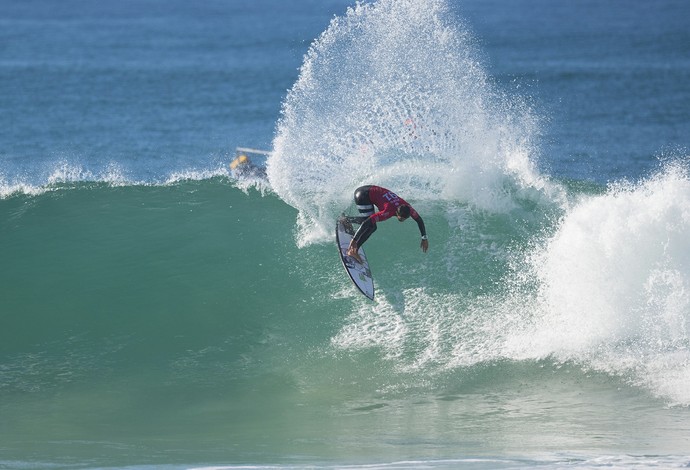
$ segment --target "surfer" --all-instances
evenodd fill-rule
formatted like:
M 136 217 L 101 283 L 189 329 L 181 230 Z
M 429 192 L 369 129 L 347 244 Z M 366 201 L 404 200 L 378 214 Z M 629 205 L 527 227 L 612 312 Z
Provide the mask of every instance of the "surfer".
M 250 158 L 245 154 L 241 154 L 230 163 L 231 174 L 235 179 L 252 178 L 266 178 L 266 173 L 264 169 L 254 164 Z
M 411 205 L 390 190 L 379 186 L 369 185 L 360 187 L 355 190 L 354 197 L 360 216 L 347 218 L 349 222 L 361 224 L 350 243 L 347 254 L 362 262 L 358 250 L 377 229 L 377 222 L 381 222 L 395 216 L 401 223 L 411 216 L 417 222 L 421 235 L 421 250 L 426 253 L 428 249 L 428 241 L 424 223 L 421 217 Z M 374 213 L 374 205 L 378 208 L 379 212 Z

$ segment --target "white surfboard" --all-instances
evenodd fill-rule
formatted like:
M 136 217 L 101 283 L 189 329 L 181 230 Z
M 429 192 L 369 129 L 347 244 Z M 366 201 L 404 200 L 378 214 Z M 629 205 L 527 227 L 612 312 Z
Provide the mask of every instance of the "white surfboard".
M 342 263 L 352 281 L 361 292 L 367 297 L 372 300 L 374 299 L 374 284 L 370 269 L 364 252 L 362 248 L 359 249 L 358 253 L 362 260 L 362 264 L 354 258 L 347 255 L 347 251 L 354 234 L 354 231 L 350 223 L 344 218 L 340 218 L 337 222 L 336 227 L 336 238 Z

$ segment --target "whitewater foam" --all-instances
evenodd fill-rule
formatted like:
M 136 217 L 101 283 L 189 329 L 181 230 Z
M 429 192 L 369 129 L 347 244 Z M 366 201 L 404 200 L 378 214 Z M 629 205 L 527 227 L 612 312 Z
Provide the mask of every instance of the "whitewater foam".
M 677 164 L 669 166 L 653 177 L 637 185 L 615 185 L 606 194 L 585 199 L 565 216 L 557 231 L 542 250 L 538 250 L 530 261 L 539 281 L 537 305 L 540 311 L 531 348 L 534 352 L 551 353 L 561 358 L 583 361 L 601 370 L 625 376 L 632 382 L 644 384 L 654 392 L 684 404 L 690 404 L 690 346 L 687 327 L 690 316 L 690 182 L 687 167 Z
M 220 163 L 215 166 L 207 168 L 199 168 L 171 169 L 160 175 L 151 175 L 147 178 L 142 176 L 134 176 L 121 165 L 115 162 L 109 162 L 99 170 L 92 170 L 76 162 L 65 160 L 61 160 L 55 163 L 48 164 L 35 170 L 33 175 L 16 175 L 10 179 L 0 173 L 0 200 L 18 194 L 36 196 L 75 184 L 86 183 L 98 183 L 113 187 L 136 186 L 163 186 L 172 185 L 186 181 L 202 181 L 220 177 L 229 179 L 234 186 L 244 191 L 254 188 L 264 193 L 270 190 L 264 178 L 257 177 L 235 178 L 225 163 Z
M 672 404 L 690 405 L 690 344 L 688 333 L 690 314 L 690 181 L 687 168 L 680 164 L 667 167 L 651 178 L 636 185 L 614 185 L 605 194 L 583 196 L 581 201 L 565 213 L 546 239 L 536 232 L 528 249 L 512 253 L 513 266 L 507 270 L 498 290 L 482 295 L 425 288 L 403 289 L 399 296 L 379 292 L 376 305 L 361 304 L 347 319 L 332 341 L 334 348 L 349 350 L 379 348 L 400 372 L 418 372 L 427 377 L 443 371 L 500 361 L 550 360 L 572 363 L 617 377 L 631 385 L 640 387 Z

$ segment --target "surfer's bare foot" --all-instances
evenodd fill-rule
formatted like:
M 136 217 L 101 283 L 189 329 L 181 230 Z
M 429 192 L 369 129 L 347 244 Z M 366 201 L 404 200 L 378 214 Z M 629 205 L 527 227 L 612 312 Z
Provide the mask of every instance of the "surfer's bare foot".
M 348 250 L 347 255 L 352 257 L 356 259 L 360 264 L 363 264 L 363 261 L 359 255 L 358 250 L 357 248 L 351 246 Z

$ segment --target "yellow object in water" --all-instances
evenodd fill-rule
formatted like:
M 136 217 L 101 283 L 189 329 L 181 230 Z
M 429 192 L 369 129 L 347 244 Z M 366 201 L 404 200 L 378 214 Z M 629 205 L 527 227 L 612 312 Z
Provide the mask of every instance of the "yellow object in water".
M 249 163 L 249 158 L 245 155 L 240 155 L 234 160 L 230 163 L 230 169 L 234 170 L 238 168 L 239 166 L 244 165 Z

